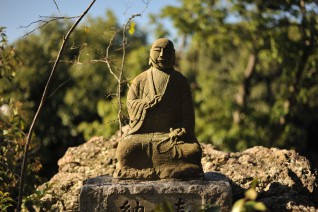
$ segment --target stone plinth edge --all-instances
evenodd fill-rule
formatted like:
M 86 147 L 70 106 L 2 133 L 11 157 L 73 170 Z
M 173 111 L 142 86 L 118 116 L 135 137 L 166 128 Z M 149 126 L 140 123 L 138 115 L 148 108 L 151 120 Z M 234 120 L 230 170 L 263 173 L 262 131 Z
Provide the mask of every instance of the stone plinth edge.
M 92 178 L 86 181 L 81 191 L 80 198 L 80 211 L 86 212 L 91 211 L 129 211 L 146 212 L 162 206 L 162 204 L 168 204 L 176 211 L 197 211 L 201 209 L 212 207 L 219 207 L 223 211 L 230 211 L 232 204 L 232 192 L 230 182 L 224 175 L 217 173 L 210 172 L 204 174 L 203 180 L 187 180 L 189 181 L 173 180 L 141 181 L 137 180 L 117 180 L 107 176 Z

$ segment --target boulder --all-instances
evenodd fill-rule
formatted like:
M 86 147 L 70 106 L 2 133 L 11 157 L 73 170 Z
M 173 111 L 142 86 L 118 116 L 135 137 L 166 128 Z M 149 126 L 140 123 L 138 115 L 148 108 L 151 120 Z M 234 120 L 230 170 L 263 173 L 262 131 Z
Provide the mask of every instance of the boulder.
M 78 211 L 79 207 L 79 195 L 84 182 L 88 179 L 93 177 L 105 175 L 112 175 L 115 169 L 116 162 L 115 153 L 118 141 L 118 136 L 116 135 L 109 139 L 105 139 L 101 137 L 94 137 L 85 143 L 77 147 L 73 147 L 69 148 L 63 157 L 58 161 L 59 171 L 56 175 L 52 177 L 50 181 L 40 187 L 39 189 L 43 189 L 49 184 L 49 190 L 42 200 L 47 208 L 54 211 Z
M 259 184 L 256 189 L 259 193 L 258 200 L 262 202 L 272 211 L 317 211 L 318 207 L 313 203 L 318 202 L 317 187 L 317 174 L 313 173 L 310 163 L 305 157 L 301 156 L 293 150 L 288 150 L 258 146 L 246 150 L 242 152 L 228 153 L 216 150 L 209 144 L 203 145 L 204 155 L 202 159 L 203 168 L 205 172 L 210 171 L 214 171 L 219 172 L 225 175 L 232 181 L 233 199 L 236 200 L 244 196 L 244 191 L 250 187 L 253 179 L 258 179 Z
M 317 175 L 312 169 L 308 160 L 293 150 L 287 150 L 257 146 L 246 150 L 242 152 L 228 153 L 216 150 L 209 144 L 201 144 L 203 151 L 202 163 L 204 172 L 217 172 L 226 176 L 230 179 L 232 187 L 234 201 L 244 196 L 244 191 L 250 187 L 253 179 L 258 179 L 259 183 L 257 189 L 259 194 L 257 200 L 262 202 L 272 211 L 318 211 L 318 203 Z M 99 176 L 107 175 L 111 176 L 115 169 L 116 160 L 115 153 L 119 138 L 118 133 L 109 139 L 99 137 L 95 137 L 80 146 L 69 148 L 63 157 L 58 162 L 59 168 L 59 172 L 45 185 L 49 185 L 49 190 L 42 199 L 47 206 L 52 210 L 63 211 L 79 211 L 79 197 L 80 191 L 84 183 L 87 179 Z M 43 184 L 39 189 L 44 188 Z

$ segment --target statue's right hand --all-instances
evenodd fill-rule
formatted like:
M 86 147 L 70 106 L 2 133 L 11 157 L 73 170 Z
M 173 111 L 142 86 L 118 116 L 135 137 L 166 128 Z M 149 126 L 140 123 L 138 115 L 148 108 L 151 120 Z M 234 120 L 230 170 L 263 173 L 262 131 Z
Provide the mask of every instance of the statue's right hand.
M 161 101 L 162 95 L 155 95 L 153 99 L 148 102 L 148 104 L 151 106 L 149 107 L 154 107 L 156 105 Z

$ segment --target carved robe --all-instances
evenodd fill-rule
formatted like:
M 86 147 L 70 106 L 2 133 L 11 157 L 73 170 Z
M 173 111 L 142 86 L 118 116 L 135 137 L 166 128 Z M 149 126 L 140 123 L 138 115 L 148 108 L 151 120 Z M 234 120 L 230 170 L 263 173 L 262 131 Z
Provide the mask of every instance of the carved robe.
M 146 71 L 138 75 L 134 80 L 131 85 L 128 93 L 127 102 L 128 111 L 130 119 L 130 129 L 129 134 L 137 134 L 161 132 L 162 133 L 169 133 L 171 128 L 185 128 L 187 132 L 187 135 L 196 140 L 194 134 L 194 125 L 195 121 L 191 93 L 187 80 L 182 74 L 172 69 L 165 71 L 151 68 Z M 155 95 L 162 95 L 160 102 L 152 108 L 149 108 L 148 102 L 152 100 Z
M 172 69 L 165 71 L 159 70 L 152 67 L 146 71 L 138 75 L 133 81 L 128 92 L 127 101 L 127 106 L 130 119 L 130 129 L 128 133 L 119 143 L 117 149 L 117 157 L 118 161 L 115 173 L 115 178 L 129 178 L 146 179 L 182 178 L 197 177 L 202 174 L 201 158 L 202 154 L 201 148 L 194 134 L 194 110 L 192 102 L 191 92 L 186 78 L 180 73 Z M 178 137 L 170 137 L 170 128 L 175 129 L 185 129 L 185 133 Z M 159 95 L 158 102 L 152 101 Z

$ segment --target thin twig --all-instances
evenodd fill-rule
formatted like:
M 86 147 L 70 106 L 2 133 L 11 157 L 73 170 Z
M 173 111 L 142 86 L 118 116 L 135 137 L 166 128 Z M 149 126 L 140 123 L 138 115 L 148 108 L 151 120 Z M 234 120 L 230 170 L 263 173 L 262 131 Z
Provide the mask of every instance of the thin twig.
M 131 21 L 136 17 L 141 16 L 141 14 L 133 14 L 129 19 L 124 26 L 122 34 L 123 38 L 122 39 L 122 50 L 123 52 L 122 57 L 122 61 L 118 79 L 118 111 L 119 127 L 120 135 L 121 137 L 123 133 L 122 130 L 122 124 L 121 120 L 122 108 L 121 96 L 122 84 L 121 86 L 123 76 L 124 68 L 126 53 L 126 47 L 127 41 L 126 34 L 126 30 Z
M 31 124 L 27 137 L 26 146 L 25 144 L 23 159 L 21 172 L 19 190 L 18 206 L 16 210 L 21 211 L 21 207 L 23 194 L 25 177 L 26 173 L 27 158 L 28 154 L 28 149 L 31 142 L 31 139 L 34 128 L 35 125 L 40 113 L 41 113 L 48 91 L 50 85 L 52 81 L 53 76 L 56 71 L 62 54 L 66 44 L 71 34 L 76 27 L 82 19 L 87 13 L 91 7 L 92 7 L 96 0 L 93 0 L 88 7 L 82 14 L 69 30 L 64 38 L 55 62 L 52 69 L 49 77 L 45 86 L 41 100 L 36 113 Z
M 113 35 L 109 42 L 109 46 L 108 44 L 106 51 L 106 56 L 105 61 L 110 72 L 114 77 L 117 81 L 118 82 L 119 82 L 119 78 L 117 76 L 114 72 L 111 66 L 109 58 L 109 50 L 112 45 L 112 43 L 115 37 L 118 33 L 119 31 L 117 30 Z
M 60 88 L 68 82 L 72 80 L 70 79 L 69 79 L 65 81 L 58 86 L 47 98 L 51 98 Z
M 115 97 L 118 96 L 117 93 L 113 93 L 115 94 L 108 94 L 105 98 L 107 99 L 111 97 Z
M 141 16 L 141 14 L 133 14 L 129 19 L 123 27 L 122 36 L 122 52 L 121 68 L 120 66 L 118 77 L 114 72 L 112 67 L 111 60 L 109 60 L 109 51 L 117 34 L 119 33 L 119 30 L 116 31 L 111 38 L 107 47 L 104 61 L 102 60 L 92 60 L 96 62 L 98 61 L 101 62 L 106 62 L 109 72 L 113 75 L 117 82 L 118 83 L 117 88 L 118 108 L 117 118 L 118 118 L 120 136 L 122 136 L 123 132 L 122 131 L 122 124 L 121 120 L 122 112 L 122 108 L 121 95 L 122 85 L 123 79 L 122 81 L 123 76 L 125 59 L 126 53 L 126 47 L 127 43 L 126 32 L 128 26 L 133 19 L 138 16 Z M 118 69 L 116 66 L 114 68 Z
M 152 0 L 142 0 L 142 1 L 145 5 L 144 11 L 143 9 L 142 12 L 141 11 L 140 15 L 145 12 L 149 5 L 151 1 Z
M 60 14 L 61 14 L 61 10 L 60 12 L 58 5 L 55 0 L 53 0 L 54 3 L 56 7 Z
M 29 24 L 25 26 L 19 26 L 19 28 L 27 28 L 34 24 L 41 23 L 45 23 L 54 21 L 62 19 L 66 20 L 69 19 L 79 18 L 80 16 L 64 17 L 65 16 L 60 17 L 50 16 L 39 16 L 39 18 L 51 19 L 49 20 L 45 20 L 41 19 L 36 21 L 34 21 Z
M 28 36 L 28 35 L 37 30 L 44 27 L 45 26 L 50 23 L 54 21 L 60 20 L 64 20 L 69 19 L 79 18 L 81 16 L 65 17 L 60 17 L 44 16 L 40 16 L 40 18 L 47 18 L 50 20 L 44 20 L 42 19 L 32 22 L 26 26 L 21 26 L 18 28 L 27 28 L 34 24 L 40 23 L 44 23 L 39 26 L 28 32 L 24 35 L 22 36 L 24 37 Z

